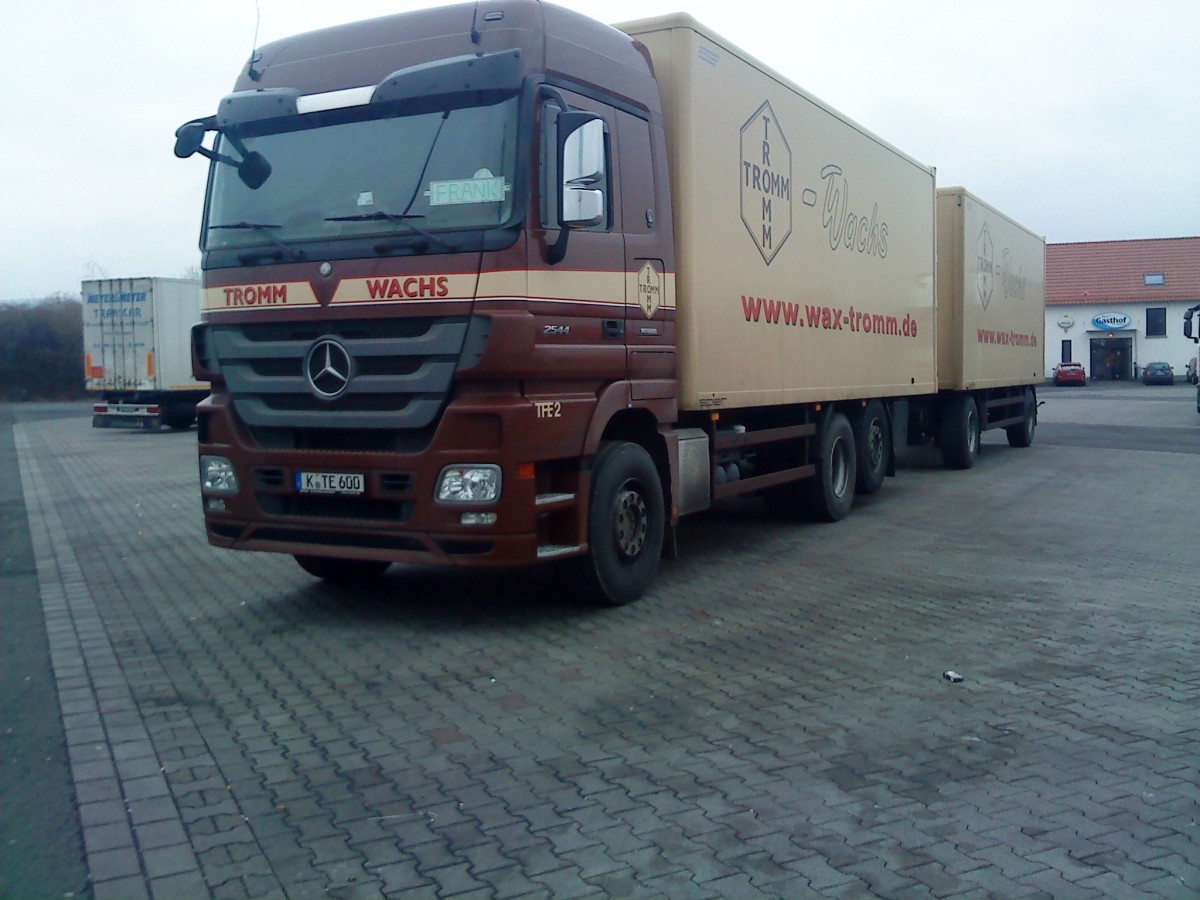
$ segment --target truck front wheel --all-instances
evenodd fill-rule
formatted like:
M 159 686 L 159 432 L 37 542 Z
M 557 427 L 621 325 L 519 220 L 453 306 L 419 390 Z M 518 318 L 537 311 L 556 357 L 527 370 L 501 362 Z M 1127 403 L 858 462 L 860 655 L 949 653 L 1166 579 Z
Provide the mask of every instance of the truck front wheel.
M 611 442 L 602 445 L 592 472 L 588 528 L 589 554 L 579 560 L 582 587 L 590 598 L 605 606 L 619 606 L 637 599 L 645 592 L 657 572 L 665 533 L 665 505 L 660 476 L 653 460 L 643 447 L 629 442 Z
M 980 435 L 980 424 L 978 407 L 973 397 L 967 393 L 947 398 L 941 411 L 941 423 L 939 433 L 939 443 L 946 468 L 957 469 L 968 469 L 973 466 L 979 453 Z

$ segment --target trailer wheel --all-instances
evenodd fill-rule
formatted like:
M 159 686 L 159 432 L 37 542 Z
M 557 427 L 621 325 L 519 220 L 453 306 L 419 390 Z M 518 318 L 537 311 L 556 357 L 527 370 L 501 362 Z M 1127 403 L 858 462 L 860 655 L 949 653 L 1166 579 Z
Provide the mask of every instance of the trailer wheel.
M 589 599 L 606 606 L 620 606 L 638 599 L 646 590 L 657 572 L 665 535 L 665 505 L 659 472 L 648 452 L 640 445 L 628 442 L 611 442 L 602 445 L 592 472 L 588 528 L 589 553 L 578 560 L 580 584 Z
M 808 515 L 814 519 L 829 522 L 840 521 L 850 513 L 855 493 L 857 466 L 856 444 L 853 431 L 846 417 L 840 413 L 833 413 L 828 420 L 821 435 L 816 477 L 803 483 L 802 490 Z
M 1033 442 L 1036 426 L 1036 413 L 1037 407 L 1032 389 L 1027 389 L 1025 393 L 1024 406 L 1024 420 L 1021 424 L 1010 426 L 1005 429 L 1008 442 L 1011 447 L 1020 448 L 1028 448 Z
M 856 411 L 851 421 L 855 439 L 857 468 L 855 489 L 858 494 L 869 495 L 878 492 L 884 483 L 891 452 L 891 432 L 883 404 L 877 400 L 872 400 L 865 406 Z
M 348 559 L 297 554 L 293 557 L 303 570 L 313 576 L 333 583 L 350 583 L 368 581 L 378 578 L 391 566 L 387 561 Z
M 947 468 L 964 470 L 971 468 L 978 457 L 981 431 L 978 407 L 973 397 L 967 393 L 947 398 L 942 408 L 939 441 L 944 462 Z

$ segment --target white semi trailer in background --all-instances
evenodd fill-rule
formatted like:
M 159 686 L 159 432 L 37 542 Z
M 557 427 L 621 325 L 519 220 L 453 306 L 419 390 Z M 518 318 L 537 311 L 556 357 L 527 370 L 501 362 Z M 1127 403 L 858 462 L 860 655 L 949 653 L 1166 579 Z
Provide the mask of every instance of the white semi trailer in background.
M 190 330 L 199 317 L 199 284 L 196 280 L 144 277 L 90 280 L 82 282 L 85 389 L 99 395 L 94 403 L 93 426 L 158 430 L 163 424 L 173 429 L 186 429 L 195 422 L 196 404 L 209 394 L 209 383 L 196 381 L 192 373 Z

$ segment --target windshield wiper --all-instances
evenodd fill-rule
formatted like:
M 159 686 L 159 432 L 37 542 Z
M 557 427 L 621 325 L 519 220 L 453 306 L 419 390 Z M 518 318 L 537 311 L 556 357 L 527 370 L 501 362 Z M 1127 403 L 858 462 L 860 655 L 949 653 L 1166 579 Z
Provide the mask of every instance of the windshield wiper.
M 281 252 L 273 258 L 280 259 L 289 258 L 294 261 L 304 261 L 307 257 L 304 251 L 289 246 L 272 233 L 271 229 L 283 227 L 277 224 L 242 221 L 234 223 L 229 223 L 209 226 L 209 230 L 253 230 L 262 235 Z M 245 263 L 274 254 L 248 253 L 239 256 L 239 260 Z
M 382 221 L 382 220 L 403 222 L 409 219 L 424 218 L 424 215 L 414 214 L 408 214 L 404 215 L 389 213 L 382 211 L 372 211 L 374 212 L 340 216 L 326 217 L 324 221 Z
M 382 211 L 342 216 L 326 217 L 325 221 L 345 221 L 349 222 L 366 221 L 383 221 L 396 222 L 403 225 L 424 239 L 426 244 L 436 244 L 448 251 L 454 252 L 458 249 L 454 244 L 415 224 L 410 220 L 425 218 L 421 214 L 395 214 Z M 386 242 L 375 245 L 374 249 L 376 253 L 385 253 L 398 249 L 407 249 L 415 246 L 410 240 L 401 242 Z

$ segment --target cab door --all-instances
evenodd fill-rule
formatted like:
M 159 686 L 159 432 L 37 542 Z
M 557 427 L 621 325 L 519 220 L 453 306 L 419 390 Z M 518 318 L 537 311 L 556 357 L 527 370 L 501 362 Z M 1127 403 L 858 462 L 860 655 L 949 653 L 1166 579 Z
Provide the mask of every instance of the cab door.
M 568 344 L 577 350 L 568 369 L 556 376 L 592 382 L 627 379 L 625 306 L 626 302 L 626 252 L 623 232 L 620 170 L 616 150 L 616 111 L 597 101 L 568 90 L 556 89 L 557 98 L 543 97 L 540 104 L 540 169 L 539 211 L 542 229 L 529 244 L 529 282 L 530 308 L 538 318 L 538 340 L 543 343 Z M 557 223 L 560 181 L 556 166 L 558 97 L 565 99 L 571 109 L 592 113 L 602 121 L 605 134 L 602 184 L 596 186 L 605 193 L 601 219 L 596 225 L 570 229 L 565 239 L 565 250 L 559 259 L 555 247 L 565 238 Z
M 632 400 L 673 399 L 676 395 L 675 370 L 675 302 L 670 205 L 665 183 L 665 168 L 654 156 L 650 122 L 624 111 L 615 112 L 617 126 L 617 145 L 621 168 L 621 219 L 624 235 L 625 295 L 624 322 Z

